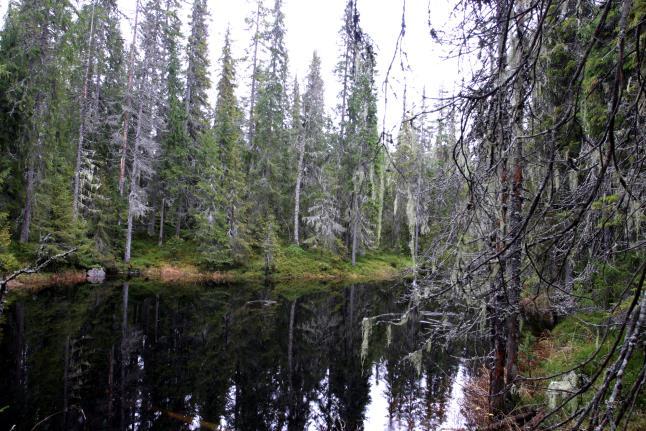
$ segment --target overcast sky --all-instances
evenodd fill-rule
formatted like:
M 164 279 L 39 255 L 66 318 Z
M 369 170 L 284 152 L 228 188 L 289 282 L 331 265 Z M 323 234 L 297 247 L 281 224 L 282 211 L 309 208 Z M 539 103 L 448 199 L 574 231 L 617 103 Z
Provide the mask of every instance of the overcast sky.
M 322 70 L 326 88 L 326 101 L 329 107 L 335 106 L 339 87 L 333 72 L 339 53 L 339 36 L 346 0 L 284 0 L 290 73 L 297 75 L 302 84 L 306 75 L 313 51 L 317 51 L 322 60 Z M 408 84 L 407 100 L 409 106 L 414 103 L 418 107 L 424 87 L 428 97 L 435 97 L 440 88 L 451 89 L 454 81 L 459 74 L 456 61 L 444 61 L 445 54 L 429 35 L 429 20 L 435 28 L 444 28 L 448 22 L 451 0 L 406 0 L 406 33 L 403 43 L 407 56 L 404 63 L 412 70 L 405 72 Z M 380 103 L 380 121 L 384 111 L 384 90 L 382 86 L 389 65 L 393 57 L 398 36 L 401 28 L 403 0 L 357 0 L 362 27 L 375 43 L 377 52 L 377 63 L 379 75 L 377 81 Z M 234 42 L 234 54 L 243 58 L 245 49 L 250 44 L 250 35 L 245 32 L 244 19 L 254 6 L 248 0 L 209 0 L 211 19 L 210 28 L 210 46 L 213 60 L 213 76 L 217 77 L 219 65 L 217 61 L 227 25 L 231 26 Z M 401 69 L 400 58 L 397 54 L 389 79 L 392 87 L 388 95 L 388 114 L 387 128 L 392 129 L 402 114 L 403 73 Z M 238 70 L 241 77 L 244 72 L 240 65 Z M 268 6 L 273 5 L 273 0 L 266 0 Z
M 402 45 L 408 56 L 402 60 L 411 69 L 403 73 L 400 63 L 401 57 L 396 55 L 390 78 L 391 86 L 387 94 L 388 108 L 384 109 L 385 96 L 383 85 L 387 70 L 395 52 L 395 47 L 401 27 L 401 19 L 404 0 L 358 0 L 362 28 L 375 42 L 377 54 L 380 125 L 383 113 L 387 111 L 387 129 L 392 130 L 401 116 L 402 110 L 403 77 L 408 83 L 408 99 L 409 110 L 419 106 L 422 91 L 425 87 L 427 96 L 435 98 L 440 88 L 451 90 L 454 82 L 460 74 L 456 62 L 444 60 L 445 54 L 429 35 L 429 22 L 437 30 L 445 29 L 450 21 L 449 11 L 452 0 L 406 0 L 406 34 Z M 332 71 L 339 55 L 338 36 L 346 0 L 283 0 L 286 19 L 290 74 L 298 76 L 302 88 L 313 51 L 317 50 L 322 60 L 323 77 L 326 85 L 326 103 L 331 107 L 335 106 L 338 92 L 338 85 Z M 244 21 L 254 6 L 249 0 L 209 0 L 210 21 L 209 26 L 209 47 L 211 54 L 211 78 L 215 86 L 219 73 L 219 58 L 226 28 L 230 25 L 234 44 L 233 51 L 236 57 L 243 58 L 251 35 L 246 33 Z M 119 0 L 120 9 L 128 17 L 134 18 L 135 0 Z M 239 91 L 246 94 L 247 69 L 243 62 L 238 67 L 238 76 L 241 81 Z M 187 0 L 181 17 L 186 23 L 190 14 L 192 0 Z M 8 1 L 0 0 L 0 10 L 3 20 Z M 123 28 L 129 46 L 129 23 L 123 22 Z M 266 0 L 268 6 L 273 6 L 273 0 Z

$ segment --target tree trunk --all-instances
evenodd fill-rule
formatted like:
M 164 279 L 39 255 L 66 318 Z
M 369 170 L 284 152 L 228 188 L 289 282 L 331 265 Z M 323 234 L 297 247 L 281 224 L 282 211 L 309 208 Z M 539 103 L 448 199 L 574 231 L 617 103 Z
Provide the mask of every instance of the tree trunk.
M 498 257 L 490 262 L 491 284 L 491 297 L 489 311 L 493 350 L 493 357 L 490 372 L 489 410 L 491 414 L 497 417 L 504 413 L 506 396 L 505 378 L 506 356 L 505 312 L 507 308 L 507 301 L 505 276 L 506 264 L 504 250 L 507 231 L 509 190 L 507 164 L 507 157 L 505 151 L 505 130 L 500 129 L 508 115 L 508 105 L 506 96 L 500 88 L 495 100 L 496 116 L 496 127 L 494 139 L 492 143 L 492 156 L 491 165 L 495 166 L 497 153 L 501 155 L 498 164 L 498 179 L 499 195 L 496 199 L 496 219 L 493 220 L 490 248 L 492 255 Z M 499 29 L 496 58 L 496 66 L 497 82 L 502 86 L 506 79 L 507 69 L 507 37 L 509 30 L 509 6 L 508 1 L 500 1 L 497 6 L 496 17 Z
M 25 204 L 23 211 L 23 221 L 19 241 L 20 243 L 24 243 L 28 242 L 30 229 L 34 196 L 35 182 L 35 165 L 34 156 L 31 156 L 27 173 L 26 197 Z
M 381 240 L 383 225 L 383 211 L 384 203 L 385 181 L 385 168 L 386 167 L 382 166 L 380 171 L 379 178 L 378 203 L 377 215 L 376 238 L 376 247 L 379 248 Z
M 520 336 L 520 317 L 519 302 L 522 288 L 521 275 L 522 241 L 521 231 L 523 220 L 522 212 L 523 192 L 522 194 L 524 165 L 523 156 L 523 142 L 521 137 L 523 133 L 524 93 L 523 73 L 517 75 L 514 87 L 514 105 L 511 129 L 511 142 L 513 154 L 513 170 L 511 178 L 511 210 L 509 216 L 509 234 L 512 242 L 509 248 L 509 266 L 510 274 L 509 278 L 507 324 L 506 383 L 509 390 L 517 378 L 518 345 Z M 510 70 L 516 70 L 521 66 L 524 42 L 524 18 L 521 14 L 516 20 L 515 38 L 513 37 Z M 525 2 L 521 0 L 517 6 L 519 11 L 525 10 Z
M 181 210 L 181 206 L 178 205 L 176 217 L 175 232 L 175 238 L 178 239 L 180 238 L 181 228 L 182 217 Z
M 130 192 L 128 196 L 127 225 L 127 231 L 124 258 L 124 262 L 128 263 L 130 261 L 131 253 L 131 248 L 133 228 L 135 200 L 136 198 L 134 189 L 139 186 L 139 159 L 139 147 L 141 136 L 143 109 L 143 102 L 139 104 L 137 128 L 135 139 L 135 144 L 133 150 L 133 157 L 130 181 Z
M 160 212 L 160 223 L 159 227 L 158 246 L 162 247 L 161 246 L 163 245 L 164 237 L 164 225 L 165 219 L 164 221 L 165 211 L 165 198 L 162 198 Z
M 127 223 L 127 232 L 125 248 L 124 257 L 124 262 L 129 264 L 131 257 L 131 246 L 132 242 L 133 222 L 133 215 L 129 208 L 128 212 Z
M 125 184 L 126 162 L 128 147 L 128 141 L 129 119 L 132 102 L 132 91 L 134 71 L 134 55 L 138 24 L 139 4 L 139 0 L 137 0 L 135 14 L 135 20 L 133 28 L 133 37 L 129 54 L 129 65 L 126 95 L 126 108 L 124 111 L 124 118 L 122 136 L 122 142 L 119 177 L 119 191 L 121 196 L 123 196 L 125 189 Z
M 82 92 L 79 110 L 79 134 L 76 155 L 76 162 L 74 179 L 73 202 L 73 219 L 77 220 L 79 213 L 80 185 L 80 174 L 82 167 L 82 156 L 85 134 L 85 109 L 87 101 L 88 84 L 90 71 L 94 33 L 95 1 L 92 4 L 92 11 L 90 27 L 90 33 L 88 39 L 88 51 L 85 68 Z
M 303 138 L 300 140 L 299 147 L 299 154 L 295 192 L 294 224 L 294 243 L 298 246 L 300 240 L 299 235 L 300 213 L 300 203 L 301 187 L 303 172 L 303 166 L 305 147 Z
M 492 285 L 494 292 L 493 305 L 490 310 L 491 330 L 494 353 L 492 368 L 490 374 L 489 404 L 490 412 L 497 417 L 504 413 L 506 396 L 505 383 L 506 346 L 504 317 L 500 315 L 505 311 L 505 297 L 502 284 L 504 281 L 503 269 L 501 268 L 498 275 Z
M 154 184 L 152 187 L 152 205 L 150 211 L 150 216 L 148 221 L 147 232 L 148 236 L 152 238 L 155 234 L 156 220 L 156 210 L 155 212 L 157 201 L 157 188 Z

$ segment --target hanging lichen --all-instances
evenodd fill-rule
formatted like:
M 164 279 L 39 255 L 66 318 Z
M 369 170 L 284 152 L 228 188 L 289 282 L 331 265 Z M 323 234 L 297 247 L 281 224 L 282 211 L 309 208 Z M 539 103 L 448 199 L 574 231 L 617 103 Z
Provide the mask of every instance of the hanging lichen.
M 392 341 L 392 326 L 390 325 L 388 325 L 386 329 L 386 347 L 388 347 L 391 345 Z
M 407 192 L 408 197 L 407 195 L 406 213 L 408 224 L 410 241 L 409 239 L 409 245 L 410 253 L 413 265 L 413 269 L 416 273 L 416 240 L 417 218 L 417 204 L 409 188 Z
M 399 322 L 393 323 L 391 324 L 397 326 L 401 326 L 405 325 L 408 321 L 409 317 L 409 311 L 406 311 L 406 312 L 402 317 Z
M 407 355 L 406 359 L 412 364 L 416 371 L 418 375 L 420 375 L 422 370 L 422 367 L 423 353 L 421 349 L 413 352 L 408 355 Z
M 361 356 L 362 366 L 368 353 L 370 338 L 374 321 L 374 318 L 364 317 L 362 321 L 362 333 Z

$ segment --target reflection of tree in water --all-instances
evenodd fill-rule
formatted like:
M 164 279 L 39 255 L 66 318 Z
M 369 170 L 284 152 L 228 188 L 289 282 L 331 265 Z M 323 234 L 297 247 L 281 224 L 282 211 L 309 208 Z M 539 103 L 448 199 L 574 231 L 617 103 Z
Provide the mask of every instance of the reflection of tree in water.
M 335 341 L 329 346 L 328 355 L 330 360 L 329 367 L 329 391 L 331 395 L 331 404 L 329 410 L 333 429 L 340 429 L 351 430 L 362 429 L 365 416 L 365 408 L 369 400 L 369 374 L 362 369 L 360 354 L 361 337 L 360 324 L 362 318 L 370 311 L 369 307 L 370 303 L 369 289 L 359 289 L 356 285 L 344 290 L 344 299 L 340 305 L 340 325 L 336 328 Z
M 243 287 L 163 286 L 133 281 L 129 284 L 44 291 L 35 298 L 17 298 L 9 309 L 0 346 L 0 365 L 6 370 L 0 383 L 0 406 L 11 406 L 0 418 L 5 423 L 16 423 L 19 429 L 31 429 L 35 422 L 54 414 L 47 422 L 47 429 L 165 430 L 214 429 L 222 423 L 226 429 L 254 430 L 363 429 L 369 395 L 371 365 L 362 368 L 360 357 L 362 317 L 396 310 L 395 295 L 387 289 L 354 287 L 323 293 L 283 299 L 272 293 L 278 304 L 256 303 L 261 294 L 256 289 Z M 440 417 L 448 380 L 431 367 L 443 357 L 425 357 L 423 385 L 410 364 L 401 360 L 415 343 L 416 334 L 401 327 L 405 334 L 376 356 L 386 365 L 381 377 L 387 380 L 393 417 L 422 424 L 422 418 Z
M 447 406 L 451 393 L 451 389 L 458 367 L 458 359 L 438 349 L 423 349 L 420 370 L 414 363 L 410 353 L 420 349 L 420 343 L 427 339 L 422 336 L 419 320 L 415 314 L 411 312 L 403 325 L 392 325 L 387 331 L 391 331 L 390 338 L 398 342 L 385 341 L 381 358 L 375 367 L 378 378 L 385 380 L 388 406 L 388 416 L 390 427 L 394 429 L 419 430 L 436 430 L 445 421 Z M 383 339 L 388 337 L 383 335 L 385 330 L 380 333 Z

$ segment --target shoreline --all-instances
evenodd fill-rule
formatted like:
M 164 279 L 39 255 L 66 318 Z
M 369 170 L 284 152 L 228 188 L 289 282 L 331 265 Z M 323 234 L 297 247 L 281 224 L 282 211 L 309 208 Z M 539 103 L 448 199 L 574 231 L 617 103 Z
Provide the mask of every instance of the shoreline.
M 266 277 L 264 273 L 250 266 L 228 270 L 207 271 L 190 264 L 163 263 L 159 265 L 147 267 L 130 267 L 129 271 L 137 274 L 128 276 L 128 271 L 120 271 L 115 275 L 108 275 L 104 281 L 134 279 L 139 279 L 167 283 L 201 283 L 205 282 L 228 283 L 262 283 L 267 281 L 279 284 L 300 283 L 304 282 L 342 284 L 382 282 L 395 280 L 400 277 L 405 277 L 406 267 L 400 268 L 389 265 L 380 265 L 373 268 L 356 267 L 355 271 L 341 271 L 336 268 L 331 272 L 313 271 L 296 272 L 289 270 L 277 271 Z M 56 286 L 72 286 L 88 282 L 87 270 L 67 269 L 61 271 L 22 275 L 8 283 L 8 291 L 19 290 L 29 290 L 36 291 Z M 368 257 L 366 261 L 371 262 L 378 259 Z M 293 269 L 300 268 L 290 264 L 286 264 Z

